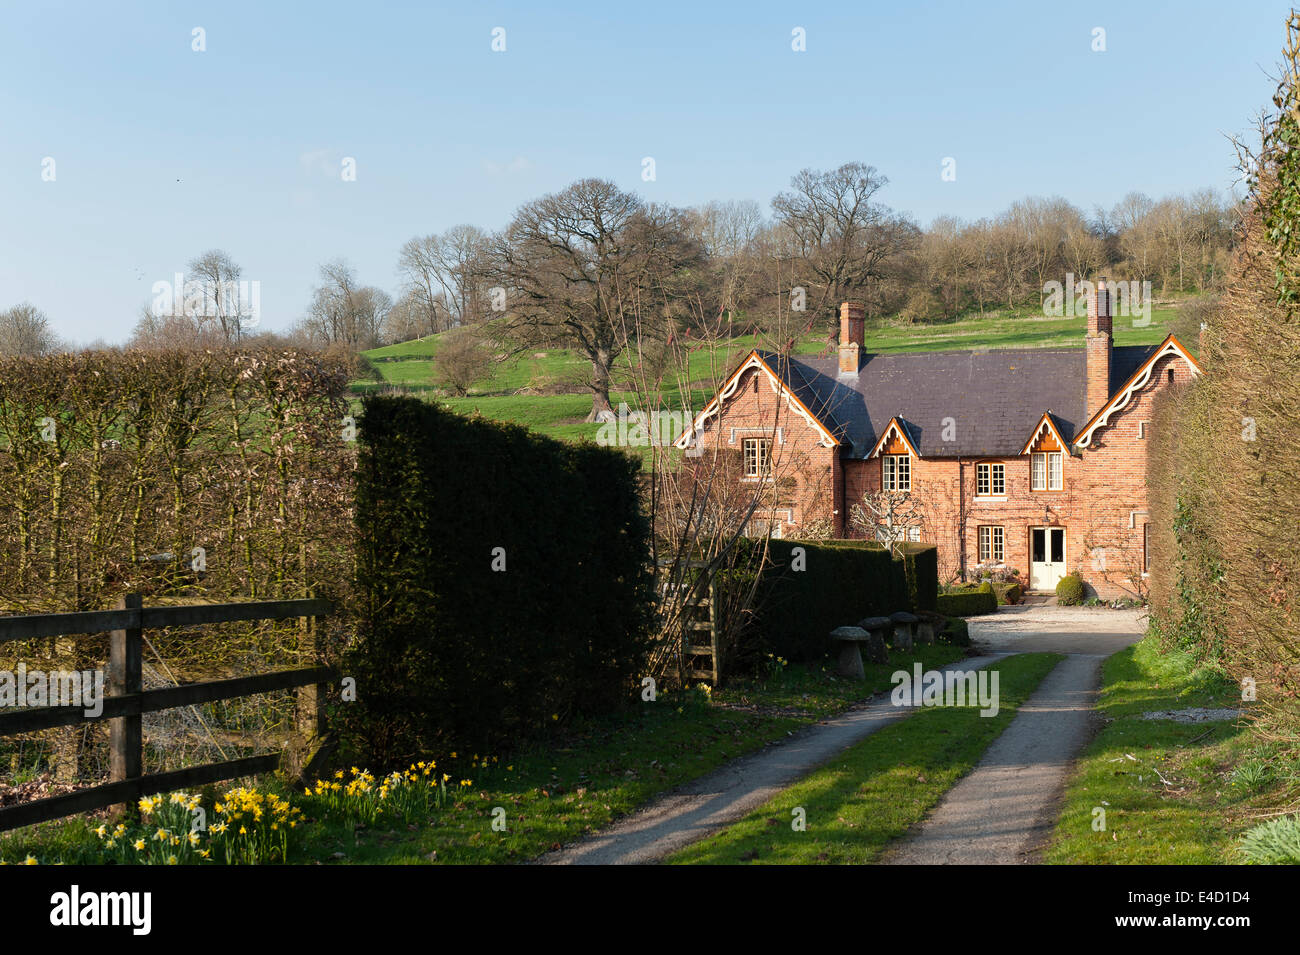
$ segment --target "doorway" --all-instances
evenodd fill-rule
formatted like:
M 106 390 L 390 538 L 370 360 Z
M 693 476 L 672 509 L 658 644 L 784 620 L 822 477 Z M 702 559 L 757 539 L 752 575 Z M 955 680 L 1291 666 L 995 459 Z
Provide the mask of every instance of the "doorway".
M 1061 527 L 1033 527 L 1031 531 L 1030 562 L 1030 589 L 1054 591 L 1057 583 L 1066 575 L 1065 528 Z

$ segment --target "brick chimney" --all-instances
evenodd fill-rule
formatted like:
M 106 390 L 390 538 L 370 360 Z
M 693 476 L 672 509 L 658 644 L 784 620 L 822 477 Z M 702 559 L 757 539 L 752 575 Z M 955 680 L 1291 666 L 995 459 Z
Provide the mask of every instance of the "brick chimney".
M 1112 338 L 1111 300 L 1105 278 L 1100 278 L 1088 299 L 1086 345 L 1086 417 L 1090 418 L 1110 399 L 1110 377 Z
M 852 302 L 843 302 L 840 307 L 839 370 L 839 375 L 858 375 L 860 356 L 864 342 L 865 308 L 862 303 Z

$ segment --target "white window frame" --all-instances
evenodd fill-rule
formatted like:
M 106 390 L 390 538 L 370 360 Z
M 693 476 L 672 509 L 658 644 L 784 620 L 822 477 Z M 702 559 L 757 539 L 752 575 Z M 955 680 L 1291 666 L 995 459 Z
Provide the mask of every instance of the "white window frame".
M 1006 483 L 1005 464 L 996 462 L 979 462 L 976 466 L 976 475 L 977 481 L 976 496 L 999 498 L 1006 496 Z
M 910 455 L 882 455 L 882 489 L 886 491 L 894 491 L 911 492 L 911 478 Z
M 742 443 L 742 452 L 744 460 L 744 477 L 751 479 L 769 478 L 772 474 L 772 442 L 770 438 L 743 438 Z
M 996 525 L 979 525 L 978 530 L 978 560 L 980 564 L 990 563 L 1001 564 L 1005 562 L 1005 532 L 1004 527 Z
M 1058 491 L 1063 489 L 1063 452 L 1036 452 L 1031 455 L 1031 491 Z

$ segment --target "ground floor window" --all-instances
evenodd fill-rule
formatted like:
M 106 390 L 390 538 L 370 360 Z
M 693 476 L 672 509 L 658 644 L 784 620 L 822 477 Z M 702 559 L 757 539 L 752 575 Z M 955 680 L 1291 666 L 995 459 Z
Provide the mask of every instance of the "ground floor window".
M 979 526 L 978 531 L 979 563 L 1002 563 L 1004 559 L 1004 528 L 1000 526 Z

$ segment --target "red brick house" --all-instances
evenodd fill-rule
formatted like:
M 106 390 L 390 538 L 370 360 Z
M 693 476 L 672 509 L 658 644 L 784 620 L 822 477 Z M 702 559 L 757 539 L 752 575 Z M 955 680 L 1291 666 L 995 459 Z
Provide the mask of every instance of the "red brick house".
M 763 506 L 757 529 L 788 538 L 811 534 L 861 538 L 872 531 L 851 519 L 854 503 L 883 489 L 908 492 L 920 520 L 906 535 L 938 546 L 941 577 L 970 579 L 992 568 L 1014 569 L 1034 589 L 1050 590 L 1065 573 L 1076 572 L 1104 599 L 1145 593 L 1147 566 L 1146 461 L 1153 400 L 1160 390 L 1200 374 L 1200 365 L 1172 334 L 1157 346 L 1113 347 L 1110 299 L 1102 282 L 1091 300 L 1084 348 L 865 354 L 863 306 L 842 304 L 838 357 L 785 356 L 756 350 L 747 355 L 676 443 L 695 452 L 694 467 L 709 467 L 726 454 L 741 482 L 761 485 Z

